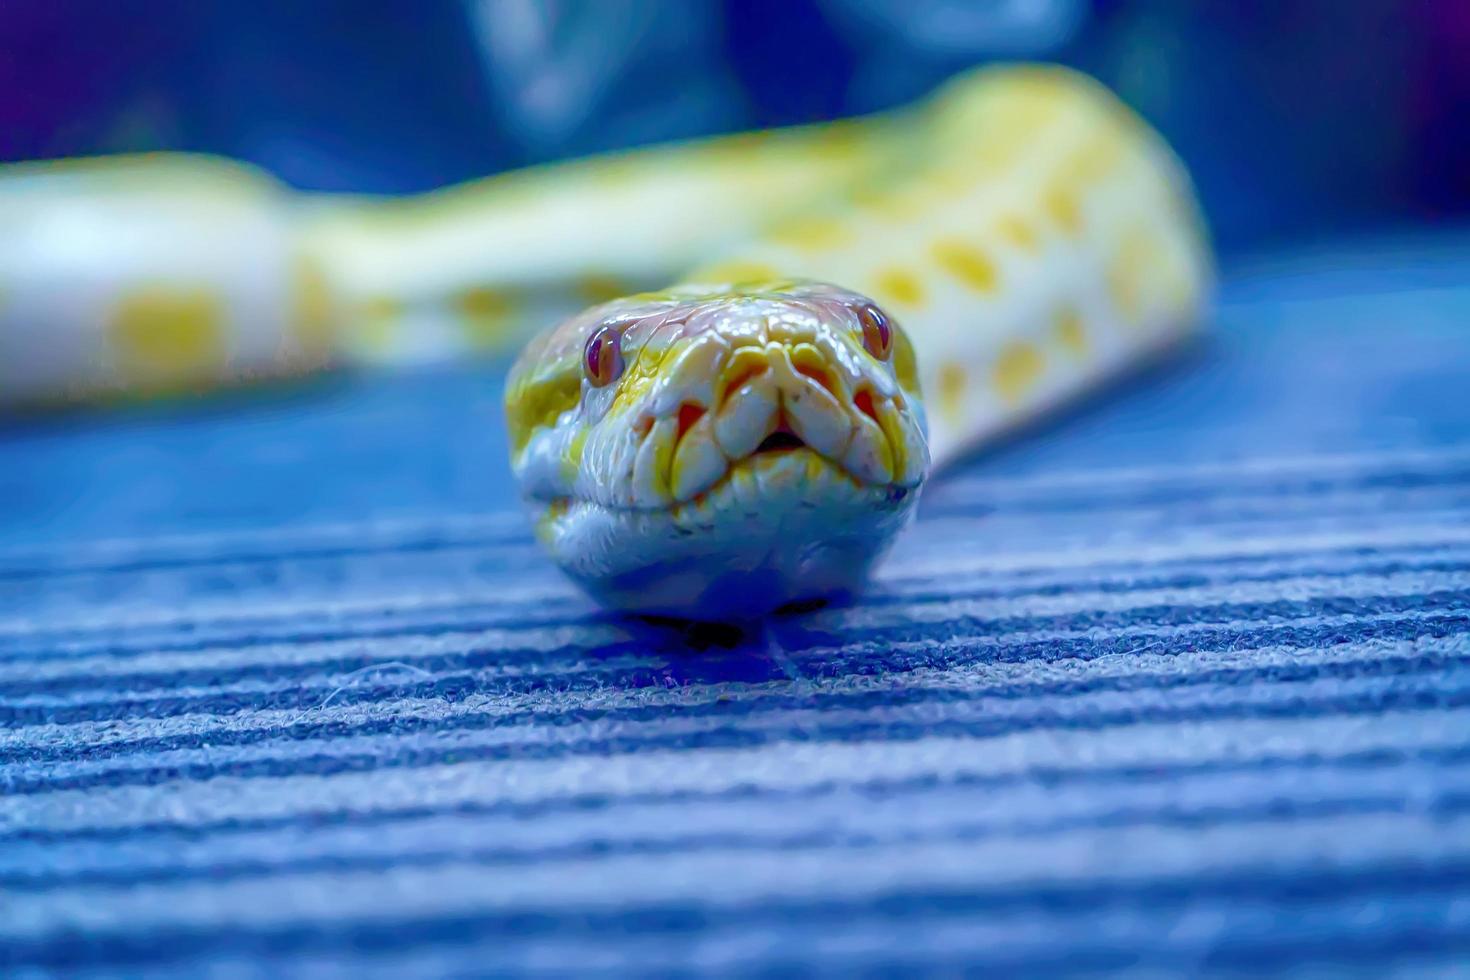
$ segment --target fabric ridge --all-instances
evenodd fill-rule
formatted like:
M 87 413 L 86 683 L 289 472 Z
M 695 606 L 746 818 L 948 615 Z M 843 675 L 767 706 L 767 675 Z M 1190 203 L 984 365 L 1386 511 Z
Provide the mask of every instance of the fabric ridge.
M 1458 240 L 1384 249 L 1378 272 L 1359 272 L 1380 249 L 1267 258 L 1229 274 L 1205 340 L 938 479 L 870 592 L 849 605 L 773 620 L 762 636 L 700 638 L 597 611 L 540 557 L 505 483 L 495 371 L 460 367 L 384 380 L 340 379 L 217 411 L 130 409 L 96 424 L 12 425 L 0 443 L 0 933 L 3 972 L 349 973 L 943 970 L 963 966 L 1025 974 L 1101 970 L 1450 972 L 1470 954 L 1470 336 L 1464 274 L 1424 281 L 1416 255 L 1470 270 L 1470 245 Z

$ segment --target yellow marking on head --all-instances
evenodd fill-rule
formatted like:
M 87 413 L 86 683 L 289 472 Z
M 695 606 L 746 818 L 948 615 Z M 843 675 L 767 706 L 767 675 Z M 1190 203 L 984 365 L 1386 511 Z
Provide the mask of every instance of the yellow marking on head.
M 112 313 L 109 325 L 109 337 L 123 370 L 131 376 L 155 382 L 176 382 L 198 380 L 217 374 L 222 369 L 226 350 L 223 319 L 223 302 L 217 294 L 207 288 L 154 285 L 137 288 L 123 295 Z
M 1051 219 L 1067 234 L 1074 236 L 1080 233 L 1083 227 L 1083 218 L 1080 206 L 1072 193 L 1063 187 L 1056 186 L 1047 191 L 1043 198 L 1043 206 Z
M 996 223 L 996 232 L 1001 238 L 1028 252 L 1033 252 L 1037 250 L 1039 243 L 1039 238 L 1036 230 L 1022 217 L 1013 213 L 1002 216 Z
M 931 248 L 931 254 L 938 265 L 957 280 L 979 293 L 992 293 L 998 288 L 998 274 L 994 263 L 982 250 L 956 239 L 946 239 L 935 243 Z
M 956 362 L 946 362 L 940 366 L 938 376 L 938 407 L 942 415 L 953 424 L 960 424 L 964 418 L 964 410 L 968 387 L 968 380 L 964 368 Z
M 298 256 L 292 268 L 292 312 L 291 317 L 295 337 L 303 352 L 309 357 L 318 359 L 328 356 L 332 351 L 334 340 L 334 308 L 329 285 L 319 263 L 310 256 Z
M 891 474 L 896 475 L 905 471 L 909 464 L 908 440 L 898 413 L 884 402 L 884 407 L 878 411 L 878 424 L 885 437 L 885 441 L 890 449 Z
M 507 427 L 513 452 L 518 453 L 526 447 L 536 429 L 553 427 L 561 415 L 578 404 L 581 394 L 581 376 L 579 370 L 566 370 L 548 377 L 525 379 L 507 389 L 505 399 Z
M 645 397 L 655 382 L 654 372 L 647 371 L 634 374 L 630 369 L 617 384 L 617 391 L 609 408 L 609 414 L 626 414 Z
M 893 330 L 893 365 L 895 377 L 903 388 L 910 392 L 922 395 L 916 357 L 912 343 L 904 329 Z
M 502 290 L 484 286 L 468 288 L 459 294 L 454 304 L 463 318 L 466 337 L 473 346 L 483 348 L 499 346 L 506 338 L 511 318 L 515 308 L 514 300 Z
M 588 274 L 579 278 L 574 285 L 580 300 L 589 306 L 601 303 L 624 296 L 635 291 L 626 283 L 615 276 L 604 274 Z
M 684 281 L 693 282 L 742 284 L 754 282 L 779 280 L 779 274 L 773 267 L 761 263 L 739 260 L 730 260 L 706 266 L 687 277 Z
M 552 539 L 556 524 L 569 512 L 569 502 L 564 499 L 557 499 L 550 502 L 535 523 L 534 528 L 537 538 L 544 542 L 548 542 Z
M 829 218 L 808 218 L 790 221 L 777 226 L 771 232 L 769 237 L 773 242 L 803 251 L 819 251 L 837 248 L 850 243 L 854 237 L 850 227 L 840 221 Z
M 921 307 L 925 300 L 924 288 L 918 278 L 908 270 L 896 267 L 880 271 L 875 278 L 875 293 L 880 302 L 885 304 L 889 302 L 913 308 Z
M 1054 333 L 1059 344 L 1070 353 L 1077 356 L 1086 355 L 1088 346 L 1080 315 L 1074 308 L 1067 306 L 1057 311 L 1053 324 Z
M 684 348 L 683 344 L 673 344 L 651 349 L 645 345 L 636 354 L 628 357 L 623 375 L 616 383 L 616 391 L 609 409 L 610 415 L 630 412 L 639 405 L 664 372 L 668 361 Z M 666 465 L 661 472 L 667 475 Z
M 562 461 L 562 475 L 564 480 L 569 483 L 574 480 L 579 470 L 582 457 L 589 431 L 584 427 L 578 429 L 573 435 L 566 448 Z
M 674 438 L 662 438 L 655 441 L 652 480 L 652 490 L 659 496 L 671 496 L 673 459 L 676 446 Z
M 1040 376 L 1044 368 L 1044 358 L 1040 351 L 1030 343 L 1017 341 L 1006 346 L 997 357 L 992 370 L 992 381 L 1003 400 L 1013 404 L 1017 402 Z

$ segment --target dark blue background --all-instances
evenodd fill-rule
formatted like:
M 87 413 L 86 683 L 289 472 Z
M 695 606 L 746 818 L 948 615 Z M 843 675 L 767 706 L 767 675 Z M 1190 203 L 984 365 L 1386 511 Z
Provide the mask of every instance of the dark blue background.
M 1470 6 L 1458 0 L 1301 0 L 1181 3 L 1167 0 L 1050 0 L 1024 5 L 936 0 L 624 0 L 620 2 L 268 0 L 123 0 L 103 5 L 10 0 L 0 10 L 0 160 L 165 148 L 216 152 L 254 161 L 304 189 L 413 192 L 512 167 L 615 147 L 751 127 L 812 121 L 889 106 L 917 97 L 957 70 L 998 57 L 1060 60 L 1085 68 L 1115 87 L 1175 142 L 1196 175 L 1221 246 L 1228 249 L 1364 226 L 1402 225 L 1462 212 L 1470 200 Z M 1021 19 L 1011 8 L 1040 11 L 1039 20 Z

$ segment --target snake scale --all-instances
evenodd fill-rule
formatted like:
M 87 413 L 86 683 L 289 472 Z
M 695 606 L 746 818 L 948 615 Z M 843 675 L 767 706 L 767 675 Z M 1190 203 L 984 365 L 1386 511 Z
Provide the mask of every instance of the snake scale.
M 917 105 L 867 118 L 634 151 L 514 173 L 418 197 L 390 200 L 292 194 L 236 164 L 167 157 L 13 167 L 0 183 L 0 215 L 15 233 L 0 242 L 0 402 L 31 406 L 296 373 L 332 363 L 406 362 L 525 343 L 505 387 L 511 463 L 540 540 L 560 566 L 603 603 L 621 610 L 699 619 L 734 620 L 855 591 L 913 514 L 921 486 L 935 467 L 1179 340 L 1197 324 L 1213 271 L 1203 221 L 1184 169 L 1161 138 L 1093 79 L 1056 66 L 986 67 L 960 76 Z

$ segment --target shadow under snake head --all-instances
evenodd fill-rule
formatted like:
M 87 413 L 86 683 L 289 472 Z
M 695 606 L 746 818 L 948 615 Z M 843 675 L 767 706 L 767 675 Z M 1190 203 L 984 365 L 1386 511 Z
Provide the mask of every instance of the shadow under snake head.
M 930 463 L 913 350 L 901 328 L 868 298 L 833 286 L 806 281 L 684 286 L 603 304 L 548 331 L 529 344 L 512 371 L 505 396 L 514 471 L 533 516 L 539 538 L 562 568 L 604 604 L 632 612 L 721 621 L 755 617 L 791 604 L 851 594 L 913 514 Z

